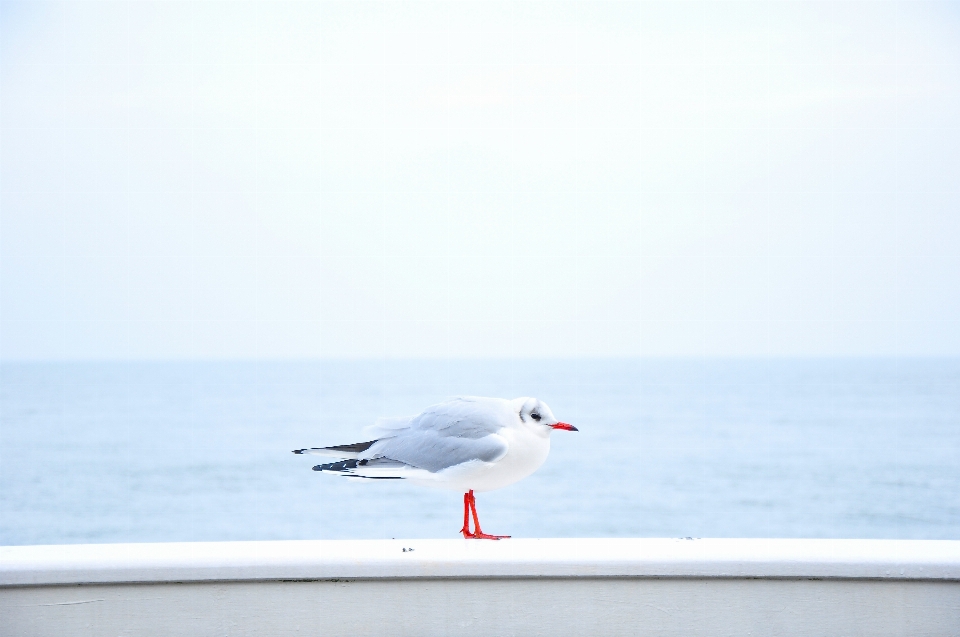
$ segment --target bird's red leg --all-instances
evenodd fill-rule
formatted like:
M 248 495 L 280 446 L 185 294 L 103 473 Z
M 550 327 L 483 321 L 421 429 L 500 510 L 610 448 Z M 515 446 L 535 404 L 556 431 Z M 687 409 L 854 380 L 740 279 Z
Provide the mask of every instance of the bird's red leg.
M 469 529 L 470 494 L 466 493 L 464 495 L 464 521 L 463 526 L 460 532 L 462 533 L 465 539 L 473 537 L 473 535 Z
M 484 533 L 481 531 L 473 490 L 468 491 L 468 498 L 473 518 L 475 529 L 474 533 L 470 537 L 474 539 L 486 539 L 497 540 L 511 537 L 507 535 L 492 535 Z

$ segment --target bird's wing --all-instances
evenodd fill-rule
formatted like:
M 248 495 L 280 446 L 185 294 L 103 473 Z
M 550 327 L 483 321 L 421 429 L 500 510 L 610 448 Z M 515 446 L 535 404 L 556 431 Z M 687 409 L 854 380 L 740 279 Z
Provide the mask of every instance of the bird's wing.
M 478 438 L 453 437 L 434 431 L 410 431 L 392 438 L 381 439 L 358 457 L 362 459 L 386 458 L 432 472 L 436 472 L 471 461 L 495 462 L 506 454 L 508 447 L 507 441 L 501 436 L 493 434 Z
M 388 458 L 419 468 L 435 472 L 474 460 L 494 463 L 506 454 L 508 446 L 506 439 L 498 435 L 510 413 L 505 401 L 486 399 L 460 398 L 432 406 L 410 421 L 406 428 L 393 430 L 394 436 L 381 439 L 359 455 L 361 459 Z
M 501 421 L 505 415 L 504 410 L 510 411 L 507 401 L 497 399 L 470 397 L 459 397 L 429 407 L 420 414 L 415 416 L 380 418 L 374 425 L 365 428 L 364 432 L 372 438 L 383 438 L 401 435 L 407 430 L 426 430 L 449 431 L 461 437 L 479 438 L 497 432 L 504 425 Z
M 402 431 L 409 428 L 417 416 L 408 416 L 406 417 L 397 417 L 381 418 L 377 420 L 375 424 L 364 428 L 364 433 L 372 438 L 380 438 L 396 436 Z
M 509 409 L 507 402 L 497 399 L 463 397 L 447 401 L 427 408 L 424 412 L 413 419 L 410 424 L 410 430 L 435 431 L 445 436 L 476 439 L 497 433 L 508 423 Z

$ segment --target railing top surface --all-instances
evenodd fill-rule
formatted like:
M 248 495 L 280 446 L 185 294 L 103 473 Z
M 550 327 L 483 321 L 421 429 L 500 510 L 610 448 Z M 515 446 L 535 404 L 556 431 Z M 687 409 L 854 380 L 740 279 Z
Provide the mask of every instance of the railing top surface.
M 86 583 L 286 580 L 394 578 L 577 577 L 800 578 L 960 580 L 960 541 L 922 540 L 758 539 L 591 538 L 587 539 L 512 539 L 499 541 L 455 540 L 334 540 L 23 546 L 0 547 L 0 586 L 50 585 Z

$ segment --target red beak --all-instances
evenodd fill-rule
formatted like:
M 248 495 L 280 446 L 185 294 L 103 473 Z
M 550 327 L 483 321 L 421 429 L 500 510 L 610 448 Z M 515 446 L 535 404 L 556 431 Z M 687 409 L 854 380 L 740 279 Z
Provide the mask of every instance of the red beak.
M 559 422 L 550 426 L 554 429 L 558 429 L 568 431 L 578 431 L 578 429 L 572 425 L 563 422 Z

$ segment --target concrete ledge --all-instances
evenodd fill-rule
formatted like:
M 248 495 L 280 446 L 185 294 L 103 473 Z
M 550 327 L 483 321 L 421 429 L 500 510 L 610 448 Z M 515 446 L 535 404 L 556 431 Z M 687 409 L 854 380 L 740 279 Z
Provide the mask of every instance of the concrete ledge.
M 357 579 L 383 578 L 628 577 L 747 578 L 810 578 L 936 580 L 960 581 L 960 541 L 741 539 L 513 539 L 504 541 L 432 540 L 291 541 L 35 546 L 0 547 L 0 586 L 107 583 Z
M 0 547 L 0 637 L 25 635 L 67 637 L 82 635 L 195 636 L 236 635 L 317 636 L 344 633 L 357 636 L 412 635 L 422 636 L 647 635 L 701 637 L 724 635 L 807 636 L 840 635 L 957 637 L 960 633 L 960 541 L 566 539 L 489 542 L 456 540 L 254 542 Z

